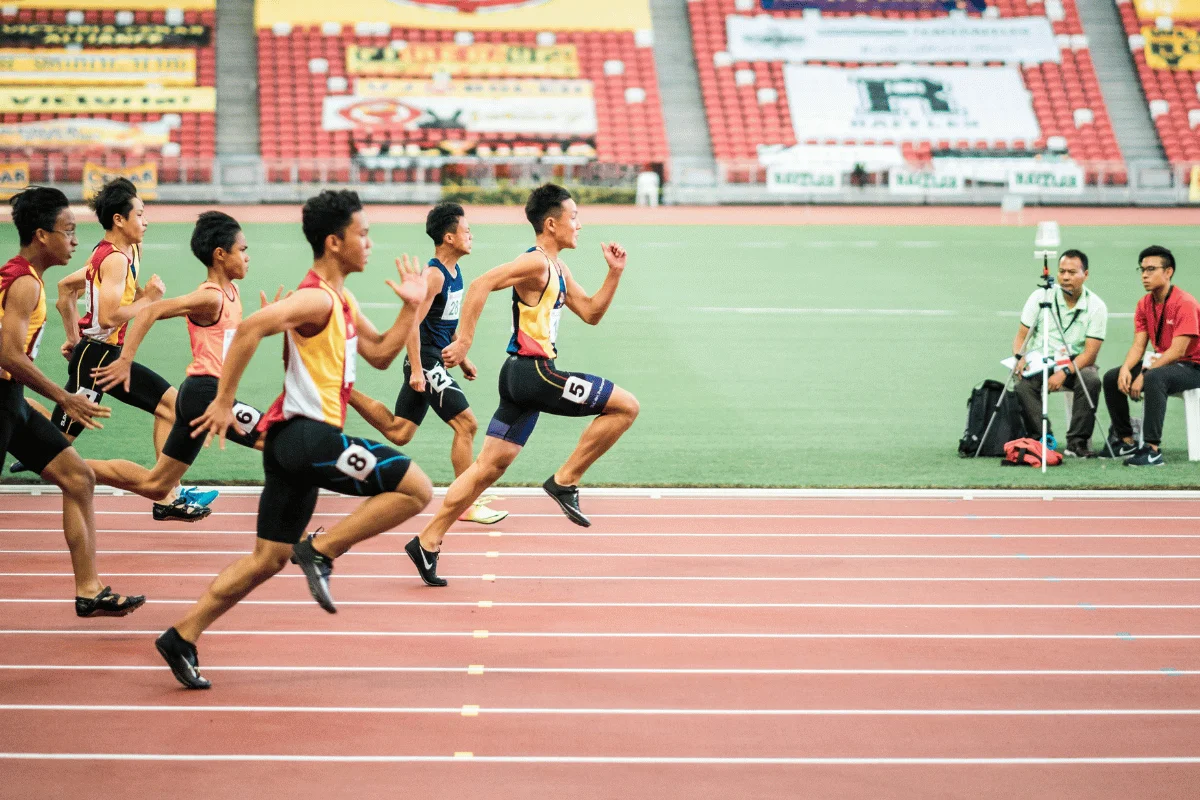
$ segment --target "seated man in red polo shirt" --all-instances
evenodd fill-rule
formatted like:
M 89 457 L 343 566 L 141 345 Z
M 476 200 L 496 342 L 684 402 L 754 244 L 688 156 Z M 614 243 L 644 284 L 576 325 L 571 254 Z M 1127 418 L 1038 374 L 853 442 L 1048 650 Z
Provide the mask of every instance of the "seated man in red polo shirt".
M 1200 304 L 1193 296 L 1172 284 L 1175 268 L 1174 256 L 1166 247 L 1150 246 L 1140 253 L 1138 267 L 1146 294 L 1138 303 L 1135 312 L 1135 338 L 1122 366 L 1105 374 L 1104 393 L 1112 424 L 1111 443 L 1115 454 L 1129 466 L 1158 466 L 1165 463 L 1160 446 L 1168 395 L 1200 387 Z M 1143 443 L 1140 447 L 1134 440 L 1128 400 L 1138 401 L 1144 399 Z

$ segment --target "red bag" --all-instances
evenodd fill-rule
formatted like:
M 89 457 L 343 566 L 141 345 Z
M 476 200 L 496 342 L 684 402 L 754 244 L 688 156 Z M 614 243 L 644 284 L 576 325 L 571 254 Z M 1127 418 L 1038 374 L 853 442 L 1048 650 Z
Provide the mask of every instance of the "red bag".
M 1001 465 L 1027 465 L 1037 468 L 1042 467 L 1042 445 L 1040 439 L 1022 438 L 1005 443 L 1004 447 L 1005 455 Z M 1049 450 L 1047 458 L 1047 466 L 1056 466 L 1061 465 L 1063 458 L 1061 454 L 1054 450 Z

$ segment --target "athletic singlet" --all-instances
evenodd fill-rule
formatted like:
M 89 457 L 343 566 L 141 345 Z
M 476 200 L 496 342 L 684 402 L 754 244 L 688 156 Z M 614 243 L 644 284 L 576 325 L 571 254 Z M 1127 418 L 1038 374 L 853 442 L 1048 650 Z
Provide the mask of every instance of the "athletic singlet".
M 44 284 L 30 263 L 21 256 L 16 256 L 0 268 L 0 328 L 3 328 L 4 306 L 9 288 L 16 280 L 27 275 L 32 276 L 39 283 L 39 298 L 30 317 L 25 344 L 25 352 L 31 360 L 36 358 L 42 335 L 46 318 L 46 310 Z M 0 379 L 12 381 L 13 375 L 0 368 Z
M 339 293 L 311 269 L 298 288 L 318 288 L 328 293 L 333 302 L 333 308 L 324 328 L 314 336 L 304 337 L 294 330 L 285 331 L 285 389 L 259 422 L 258 430 L 264 432 L 272 425 L 296 417 L 303 417 L 326 423 L 340 429 L 344 426 L 348 402 L 356 373 L 357 334 L 355 323 L 358 305 L 348 290 Z
M 556 340 L 562 308 L 565 304 L 566 292 L 565 280 L 558 264 L 536 246 L 525 252 L 542 252 L 549 266 L 549 274 L 546 284 L 536 304 L 532 306 L 523 303 L 515 287 L 512 292 L 513 333 L 507 348 L 508 353 L 514 355 L 553 359 L 557 357 Z
M 233 291 L 233 299 L 226 296 L 218 284 L 206 281 L 197 288 L 214 290 L 221 294 L 222 304 L 219 319 L 211 325 L 203 326 L 197 324 L 187 316 L 187 327 L 191 344 L 193 359 L 186 372 L 187 376 L 199 376 L 204 375 L 220 378 L 224 360 L 243 314 L 239 290 L 231 282 L 230 287 Z
M 444 281 L 441 291 L 433 300 L 426 315 L 420 325 L 420 342 L 422 347 L 443 349 L 451 344 L 456 330 L 460 314 L 463 295 L 463 280 L 461 267 L 457 267 L 453 277 L 447 269 L 438 259 L 434 258 L 429 261 L 428 266 L 436 268 L 443 273 Z
M 79 319 L 79 329 L 81 336 L 101 343 L 122 345 L 128 322 L 122 323 L 118 328 L 105 328 L 99 325 L 99 296 L 101 280 L 99 272 L 102 263 L 110 254 L 117 253 L 126 259 L 127 265 L 124 280 L 124 288 L 119 307 L 128 306 L 135 301 L 137 293 L 137 275 L 140 270 L 140 245 L 133 245 L 133 258 L 129 258 L 107 241 L 101 241 L 94 249 L 88 260 L 85 270 L 85 314 Z

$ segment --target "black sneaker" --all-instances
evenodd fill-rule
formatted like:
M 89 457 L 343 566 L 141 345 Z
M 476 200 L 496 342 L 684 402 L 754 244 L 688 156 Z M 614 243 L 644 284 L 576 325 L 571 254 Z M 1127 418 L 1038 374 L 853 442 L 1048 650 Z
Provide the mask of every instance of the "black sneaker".
M 22 472 L 29 469 L 19 460 L 13 462 L 10 466 L 9 471 L 14 474 Z
M 317 534 L 313 533 L 302 539 L 294 546 L 290 561 L 300 567 L 306 576 L 310 592 L 320 607 L 330 613 L 337 613 L 329 588 L 329 579 L 333 570 L 333 560 L 317 551 L 312 544 L 312 540 Z
M 1144 466 L 1161 466 L 1165 464 L 1165 460 L 1161 451 L 1154 451 L 1147 445 L 1143 445 L 1130 457 L 1123 462 L 1127 466 L 1139 467 Z
M 152 518 L 157 521 L 167 521 L 171 520 L 189 522 L 194 522 L 204 519 L 212 513 L 211 508 L 190 502 L 184 497 L 180 495 L 171 504 L 153 503 Z
M 183 639 L 173 626 L 156 639 L 155 646 L 170 668 L 176 679 L 187 689 L 209 689 L 212 684 L 198 673 L 198 653 L 195 645 Z
M 581 511 L 579 507 L 578 492 L 578 486 L 563 486 L 557 483 L 552 475 L 543 483 L 543 488 L 549 496 L 555 500 L 568 519 L 577 525 L 584 527 L 590 527 L 590 521 Z
M 1108 440 L 1108 446 L 1097 453 L 1100 458 L 1115 458 L 1120 459 L 1127 458 L 1137 453 L 1140 447 L 1137 443 L 1127 443 L 1119 438 L 1112 438 Z M 1109 448 L 1110 446 L 1112 455 L 1109 454 Z
M 449 584 L 447 580 L 438 576 L 436 572 L 439 553 L 427 551 L 421 546 L 419 536 L 415 536 L 404 548 L 416 567 L 419 574 L 425 584 L 429 586 L 443 587 Z
M 1097 457 L 1097 453 L 1092 452 L 1086 444 L 1076 444 L 1074 445 L 1068 445 L 1063 452 L 1064 457 L 1085 459 Z

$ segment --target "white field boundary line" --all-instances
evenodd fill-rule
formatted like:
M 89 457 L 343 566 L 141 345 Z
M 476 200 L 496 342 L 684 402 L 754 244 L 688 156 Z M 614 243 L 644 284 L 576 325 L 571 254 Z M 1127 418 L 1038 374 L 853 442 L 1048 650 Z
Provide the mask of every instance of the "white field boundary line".
M 1001 709 L 901 709 L 879 708 L 855 709 L 821 708 L 767 709 L 681 708 L 605 708 L 499 707 L 469 706 L 479 715 L 599 716 L 820 717 L 854 716 L 875 717 L 1052 717 L 1200 716 L 1200 708 L 1159 709 L 1125 708 Z M 238 714 L 271 714 L 290 713 L 388 715 L 463 715 L 466 707 L 310 706 L 149 705 L 83 704 L 0 704 L 0 711 L 37 712 L 227 713 Z
M 1057 610 L 1082 611 L 1111 610 L 1200 610 L 1200 604 L 1113 604 L 1084 602 L 1064 604 L 872 603 L 712 603 L 690 602 L 559 602 L 549 601 L 527 602 L 483 601 L 352 601 L 338 600 L 337 606 L 373 608 L 409 607 L 532 608 L 606 608 L 757 609 L 761 610 L 826 609 L 922 610 Z M 311 607 L 311 600 L 259 600 L 247 599 L 239 602 L 239 606 Z M 0 598 L 0 604 L 24 604 L 73 605 L 73 599 L 39 598 Z M 166 599 L 155 597 L 146 602 L 153 604 L 195 605 L 195 599 L 186 598 Z
M 1017 514 L 1009 515 L 977 514 L 958 514 L 954 515 L 936 514 L 819 514 L 806 513 L 784 514 L 764 514 L 758 513 L 728 514 L 638 513 L 589 513 L 590 519 L 685 519 L 698 520 L 719 519 L 736 520 L 759 519 L 804 520 L 932 521 L 986 522 L 991 521 L 1053 521 L 1062 522 L 1085 521 L 1123 521 L 1141 524 L 1148 521 L 1199 521 L 1200 515 L 1150 515 L 1140 514 L 1118 515 L 1088 515 L 1069 513 L 1050 515 Z M 61 516 L 61 509 L 38 509 L 34 510 L 10 510 L 6 513 L 17 515 L 50 515 Z M 144 510 L 121 511 L 95 510 L 95 516 L 144 516 Z M 257 517 L 257 511 L 220 511 L 222 517 Z M 563 518 L 561 513 L 521 513 L 520 518 Z M 314 512 L 313 517 L 344 518 L 347 512 L 327 512 Z M 432 517 L 433 513 L 420 513 L 417 517 Z
M 1200 577 L 1124 577 L 1018 576 L 984 577 L 926 576 L 845 576 L 668 576 L 632 575 L 598 576 L 584 575 L 462 575 L 442 574 L 447 579 L 469 581 L 559 580 L 568 581 L 614 581 L 741 582 L 961 582 L 1033 582 L 1046 583 L 1094 582 L 1141 583 L 1200 582 Z M 213 572 L 117 572 L 105 571 L 106 578 L 214 578 L 218 574 Z M 336 580 L 420 580 L 416 574 L 339 574 Z M 0 572 L 0 578 L 72 578 L 74 573 L 60 572 Z M 279 573 L 271 579 L 304 579 L 304 574 Z
M 942 669 L 829 669 L 811 668 L 789 669 L 751 668 L 620 668 L 497 667 L 371 666 L 213 665 L 205 664 L 204 672 L 376 674 L 408 673 L 419 674 L 523 674 L 720 676 L 880 676 L 905 677 L 1141 677 L 1168 678 L 1200 675 L 1200 670 L 1181 670 L 1170 668 L 1146 670 L 1062 670 L 1012 669 L 1002 670 L 972 669 L 964 670 Z M 162 672 L 163 665 L 38 665 L 2 664 L 0 671 L 128 672 Z
M 1200 560 L 1200 554 L 947 554 L 940 553 L 924 554 L 803 553 L 795 554 L 771 553 L 608 553 L 487 551 L 481 552 L 458 552 L 447 550 L 441 554 L 450 557 L 506 559 L 558 559 L 578 558 L 587 559 L 690 559 L 843 560 L 1145 560 Z M 190 550 L 96 550 L 97 555 L 120 556 L 170 556 L 174 557 L 219 556 L 245 556 L 246 550 L 220 550 L 194 549 Z M 405 552 L 369 551 L 355 551 L 351 550 L 338 558 L 409 558 Z M 0 549 L 0 555 L 63 555 L 62 549 Z
M 616 632 L 607 631 L 585 632 L 447 631 L 374 631 L 339 630 L 304 631 L 288 630 L 262 631 L 244 630 L 209 630 L 205 636 L 324 637 L 408 638 L 495 638 L 572 639 L 720 639 L 745 640 L 1059 640 L 1103 640 L 1120 641 L 1143 640 L 1200 640 L 1200 634 L 1156 634 L 1134 633 L 1095 634 L 1064 634 L 898 633 L 793 633 L 771 632 Z M 162 630 L 7 629 L 0 629 L 0 635 L 29 636 L 159 636 Z
M 583 498 L 686 499 L 692 500 L 751 499 L 787 499 L 874 500 L 886 502 L 901 499 L 938 499 L 961 500 L 986 499 L 1017 500 L 1118 500 L 1139 501 L 1162 500 L 1200 500 L 1200 490 L 1188 489 L 1147 490 L 1077 489 L 899 489 L 865 488 L 860 489 L 784 488 L 598 487 L 583 487 Z M 60 494 L 58 487 L 48 484 L 0 484 L 0 495 L 35 496 Z M 541 487 L 518 487 L 496 486 L 490 492 L 505 497 L 546 497 Z M 258 497 L 261 493 L 261 485 L 216 486 L 224 495 Z M 339 499 L 356 504 L 362 500 L 321 489 L 321 496 L 326 499 Z M 133 496 L 126 492 L 98 485 L 95 494 L 103 496 Z M 445 496 L 446 487 L 435 487 L 434 496 Z
M 0 753 L 0 759 L 18 761 L 182 762 L 235 763 L 401 764 L 406 763 L 470 764 L 474 763 L 507 764 L 711 766 L 1084 766 L 1185 765 L 1200 764 L 1200 757 L 1060 757 L 955 758 L 943 757 L 724 757 L 590 756 L 484 756 L 464 753 L 451 756 L 418 755 L 363 756 L 263 754 L 130 754 L 108 753 Z

